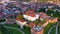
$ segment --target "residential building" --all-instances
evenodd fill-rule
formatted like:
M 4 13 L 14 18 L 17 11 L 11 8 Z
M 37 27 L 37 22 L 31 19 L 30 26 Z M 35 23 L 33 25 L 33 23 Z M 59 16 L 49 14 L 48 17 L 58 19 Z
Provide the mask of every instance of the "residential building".
M 28 25 L 31 27 L 35 26 L 35 23 L 30 22 Z
M 58 21 L 58 18 L 49 18 L 49 23 L 54 23 Z
M 31 0 L 31 2 L 38 2 L 40 0 Z
M 16 21 L 19 26 L 20 24 L 20 28 L 23 29 L 23 26 L 26 25 L 27 22 L 23 20 L 19 19 L 16 20 Z
M 60 5 L 60 0 L 47 0 L 48 2 L 53 3 L 59 5 Z
M 47 17 L 47 14 L 46 14 L 42 12 L 40 12 L 40 20 L 42 20 Z
M 34 10 L 30 10 L 26 11 L 26 13 L 24 14 L 23 15 L 24 18 L 30 21 L 34 21 L 39 18 L 39 15 L 35 14 Z
M 6 24 L 12 24 L 16 23 L 15 20 L 15 19 L 10 18 L 6 18 Z
M 31 34 L 43 34 L 44 33 L 44 29 L 40 30 L 42 31 L 37 32 L 31 29 Z

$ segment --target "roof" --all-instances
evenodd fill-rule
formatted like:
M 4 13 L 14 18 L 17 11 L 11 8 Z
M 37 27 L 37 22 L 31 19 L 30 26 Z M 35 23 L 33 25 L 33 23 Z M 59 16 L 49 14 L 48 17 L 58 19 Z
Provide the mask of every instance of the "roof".
M 51 19 L 51 20 L 55 18 L 53 17 L 48 16 L 47 18 Z
M 36 16 L 34 12 L 34 10 L 30 9 L 32 10 L 29 10 L 24 14 L 32 17 L 35 17 Z
M 47 14 L 46 14 L 42 12 L 40 12 L 40 18 L 44 18 L 47 17 Z
M 25 23 L 25 21 L 21 19 L 16 19 L 19 21 L 23 23 L 24 21 Z
M 44 20 L 48 21 L 51 19 L 47 18 Z
M 29 26 L 32 27 L 36 24 L 33 23 L 29 23 Z

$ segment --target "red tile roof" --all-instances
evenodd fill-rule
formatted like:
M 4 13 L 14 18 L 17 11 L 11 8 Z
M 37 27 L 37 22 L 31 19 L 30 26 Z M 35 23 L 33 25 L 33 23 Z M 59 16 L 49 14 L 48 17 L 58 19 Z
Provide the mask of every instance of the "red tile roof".
M 51 19 L 47 18 L 44 20 L 48 21 Z
M 29 26 L 32 27 L 36 24 L 33 23 L 29 23 Z
M 25 14 L 29 16 L 34 17 L 36 16 L 34 12 L 34 10 L 28 10 Z
M 40 12 L 40 18 L 45 18 L 43 17 L 48 15 L 42 12 Z
M 21 19 L 16 19 L 19 21 L 23 23 L 24 21 L 25 23 L 25 21 Z
M 43 18 L 43 15 L 40 15 L 40 18 Z

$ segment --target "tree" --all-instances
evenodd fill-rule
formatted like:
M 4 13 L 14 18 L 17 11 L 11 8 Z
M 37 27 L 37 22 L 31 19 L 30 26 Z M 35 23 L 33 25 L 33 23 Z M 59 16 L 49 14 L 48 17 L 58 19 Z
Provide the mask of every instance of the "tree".
M 0 22 L 5 22 L 5 19 L 0 19 Z
M 38 25 L 39 20 L 38 19 L 35 21 L 35 25 Z
M 44 18 L 41 22 L 44 23 L 46 22 Z
M 45 12 L 45 8 L 40 8 L 38 12 Z
M 50 15 L 54 13 L 53 9 L 48 8 L 48 11 L 46 12 L 48 16 L 52 16 Z
M 23 15 L 18 15 L 17 18 L 19 19 L 23 19 Z

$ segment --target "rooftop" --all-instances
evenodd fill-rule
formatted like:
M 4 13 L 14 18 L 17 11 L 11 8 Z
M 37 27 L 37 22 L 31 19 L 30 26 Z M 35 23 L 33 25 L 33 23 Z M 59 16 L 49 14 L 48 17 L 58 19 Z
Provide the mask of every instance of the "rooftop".
M 30 9 L 32 10 L 29 10 L 24 14 L 32 17 L 35 17 L 36 16 L 34 12 L 34 10 Z

